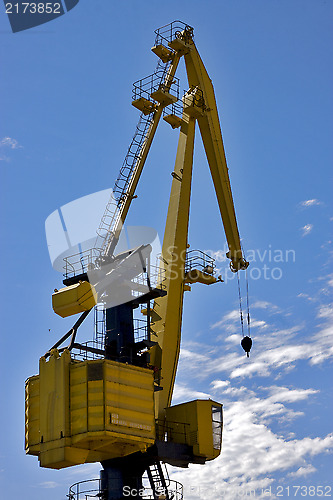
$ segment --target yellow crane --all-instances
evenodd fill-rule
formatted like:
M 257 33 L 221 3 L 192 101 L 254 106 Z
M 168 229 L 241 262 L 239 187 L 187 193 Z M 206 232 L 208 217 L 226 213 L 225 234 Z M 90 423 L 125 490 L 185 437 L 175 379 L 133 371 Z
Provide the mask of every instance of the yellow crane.
M 95 247 L 87 252 L 81 252 L 66 259 L 65 287 L 55 291 L 52 297 L 54 311 L 62 317 L 82 313 L 75 324 L 40 360 L 39 374 L 29 378 L 26 383 L 26 453 L 38 456 L 41 466 L 58 469 L 88 462 L 101 462 L 103 467 L 98 495 L 106 500 L 114 500 L 137 495 L 142 489 L 142 475 L 147 472 L 152 492 L 151 498 L 183 498 L 179 485 L 170 493 L 170 484 L 163 474 L 161 462 L 183 467 L 213 459 L 220 455 L 222 436 L 222 404 L 211 400 L 197 400 L 177 405 L 171 405 L 180 348 L 183 301 L 184 294 L 197 282 L 210 285 L 223 281 L 221 277 L 216 277 L 214 259 L 200 251 L 189 250 L 188 229 L 195 129 L 198 123 L 208 162 L 229 249 L 227 254 L 233 273 L 245 269 L 249 266 L 242 252 L 213 86 L 194 42 L 193 28 L 180 21 L 175 21 L 155 31 L 156 37 L 152 51 L 157 55 L 159 62 L 153 74 L 135 83 L 132 104 L 141 111 L 140 121 L 99 227 Z M 162 249 L 155 277 L 150 263 L 151 245 L 146 242 L 128 250 L 116 253 L 122 229 L 159 122 L 162 117 L 175 130 L 179 129 L 179 138 Z M 102 314 L 99 344 L 93 346 L 76 342 L 77 330 L 93 308 Z M 189 87 L 180 100 L 176 71 L 181 58 L 184 58 Z M 133 311 L 138 308 L 146 322 L 143 336 L 137 336 Z M 69 498 L 79 500 L 81 492 L 70 490 Z M 245 343 L 243 348 L 248 352 L 251 346 Z M 68 338 L 69 345 L 61 347 Z

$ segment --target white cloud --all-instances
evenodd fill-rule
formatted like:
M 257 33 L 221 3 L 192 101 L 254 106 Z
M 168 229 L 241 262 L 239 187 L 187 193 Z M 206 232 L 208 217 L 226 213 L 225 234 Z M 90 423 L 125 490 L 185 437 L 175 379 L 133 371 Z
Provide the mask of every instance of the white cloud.
M 333 306 L 318 301 L 325 296 L 321 292 L 317 300 L 309 303 L 314 305 L 309 317 L 317 323 L 317 327 L 310 321 L 311 329 L 306 322 L 292 325 L 289 318 L 286 328 L 278 327 L 281 318 L 286 325 L 285 312 L 267 301 L 257 301 L 252 306 L 256 315 L 253 319 L 253 351 L 248 360 L 235 345 L 241 341 L 239 318 L 239 312 L 235 310 L 230 311 L 211 327 L 213 345 L 207 345 L 207 336 L 202 344 L 193 341 L 185 342 L 182 350 L 177 382 L 181 395 L 193 397 L 204 392 L 193 391 L 191 384 L 195 380 L 200 382 L 200 390 L 205 391 L 208 384 L 213 399 L 222 402 L 224 406 L 224 422 L 222 455 L 204 467 L 193 465 L 185 472 L 173 469 L 172 478 L 184 483 L 186 499 L 191 500 L 212 500 L 218 498 L 229 500 L 244 496 L 246 491 L 255 490 L 257 498 L 263 498 L 262 489 L 273 487 L 269 498 L 276 498 L 276 475 L 293 478 L 301 478 L 315 473 L 316 469 L 312 463 L 312 457 L 333 452 L 333 434 L 321 435 L 321 428 L 316 429 L 317 435 L 308 436 L 303 425 L 308 406 L 315 400 L 318 405 L 321 395 L 318 388 L 293 386 L 277 383 L 288 371 L 297 369 L 300 361 L 308 362 L 308 377 L 302 380 L 305 385 L 311 378 L 311 366 L 321 364 L 333 356 Z M 264 376 L 269 386 L 260 386 L 254 376 Z M 332 286 L 332 275 L 324 278 L 328 287 Z M 216 335 L 216 331 L 223 330 L 223 335 Z M 302 429 L 303 435 L 299 435 L 298 429 Z M 253 376 L 253 383 L 248 382 Z
M 239 322 L 239 311 L 237 310 L 232 310 L 223 317 L 222 320 L 219 321 L 215 323 L 211 326 L 212 329 L 220 327 L 225 325 L 231 321 L 233 321 L 237 319 Z M 229 326 L 231 325 L 226 325 Z
M 303 477 L 313 473 L 314 471 L 315 473 L 317 469 L 313 466 L 310 464 L 305 467 L 301 467 L 296 471 L 289 474 L 288 475 L 288 476 L 293 477 Z
M 221 320 L 211 326 L 211 330 L 220 330 L 224 332 L 214 337 L 215 345 L 211 345 L 184 341 L 181 351 L 179 371 L 198 380 L 203 380 L 223 372 L 231 379 L 250 377 L 257 375 L 267 377 L 272 375 L 278 378 L 294 369 L 299 361 L 305 360 L 311 365 L 317 365 L 333 357 L 333 306 L 322 304 L 316 309 L 317 328 L 313 328 L 307 337 L 306 323 L 292 325 L 288 328 L 279 328 L 271 321 L 266 321 L 260 317 L 252 316 L 251 327 L 253 345 L 249 359 L 246 359 L 240 347 L 241 335 L 239 319 L 239 311 L 233 310 L 224 315 Z M 280 315 L 285 317 L 284 312 L 274 308 L 274 304 L 258 302 L 257 314 L 266 313 L 268 309 L 276 311 L 274 317 L 278 322 Z M 332 279 L 330 275 L 327 279 L 330 285 Z
M 312 297 L 309 295 L 305 293 L 302 292 L 298 294 L 297 297 L 298 298 L 302 298 L 306 299 L 310 301 L 314 301 L 315 299 L 316 298 Z
M 270 392 L 269 401 L 282 401 L 290 403 L 306 399 L 311 395 L 315 394 L 319 392 L 318 390 L 310 389 L 291 389 L 287 387 L 273 386 L 265 389 Z
M 23 146 L 20 145 L 17 140 L 9 137 L 4 137 L 4 138 L 0 140 L 0 148 L 5 147 L 12 149 L 19 149 L 23 147 Z
M 302 234 L 303 237 L 309 234 L 310 234 L 310 233 L 313 229 L 313 224 L 307 224 L 301 228 Z
M 66 469 L 66 477 L 68 478 L 68 482 L 74 483 L 76 481 L 80 481 L 88 479 L 98 478 L 101 467 L 100 463 L 87 463 L 89 464 L 84 464 Z
M 225 339 L 226 342 L 229 342 L 233 344 L 234 345 L 239 345 L 241 341 L 242 337 L 242 335 L 238 334 L 234 334 L 227 336 Z M 219 339 L 221 338 L 219 337 L 218 337 Z
M 213 390 L 219 389 L 220 388 L 224 388 L 230 385 L 230 381 L 226 380 L 213 380 L 211 383 L 212 387 L 213 385 Z
M 180 402 L 196 399 L 208 399 L 212 397 L 209 393 L 197 391 L 190 389 L 184 385 L 178 384 L 176 384 L 174 390 L 172 403 L 175 404 L 182 403 Z
M 322 318 L 333 318 L 333 306 L 331 305 L 324 305 L 320 306 L 317 316 L 317 317 Z
M 255 490 L 257 498 L 262 498 L 262 488 L 267 488 L 274 482 L 274 473 L 283 471 L 296 476 L 303 476 L 316 470 L 309 461 L 313 456 L 333 450 L 333 435 L 328 435 L 322 438 L 316 438 L 305 437 L 301 439 L 292 439 L 273 432 L 269 427 L 269 423 L 273 420 L 282 421 L 290 421 L 301 416 L 302 412 L 296 412 L 285 406 L 284 401 L 293 402 L 306 399 L 316 392 L 311 389 L 304 390 L 273 386 L 269 390 L 272 395 L 265 399 L 259 398 L 253 391 L 249 391 L 246 387 L 240 387 L 238 394 L 234 394 L 239 400 L 226 403 L 224 413 L 224 425 L 222 455 L 205 467 L 193 465 L 185 472 L 173 468 L 171 478 L 184 483 L 186 497 L 190 500 L 200 499 L 205 500 L 212 500 L 218 498 L 233 500 L 241 495 L 246 496 L 244 491 Z M 232 389 L 228 384 L 222 384 L 220 388 L 224 396 L 226 392 L 223 388 Z M 220 385 L 215 380 L 215 386 Z M 270 498 L 276 498 L 273 493 Z
M 47 481 L 39 484 L 40 487 L 48 489 L 53 488 L 55 488 L 62 485 L 53 481 Z
M 201 345 L 200 354 L 191 349 L 198 349 L 198 346 L 181 350 L 180 370 L 197 379 L 203 379 L 221 372 L 229 373 L 230 379 L 248 377 L 256 375 L 267 377 L 275 374 L 278 378 L 283 372 L 286 373 L 295 368 L 297 361 L 306 360 L 312 365 L 321 363 L 325 360 L 333 356 L 333 310 L 325 306 L 320 309 L 318 314 L 320 318 L 324 320 L 315 334 L 305 342 L 303 338 L 297 341 L 297 334 L 302 332 L 303 325 L 296 325 L 288 329 L 280 330 L 273 326 L 261 321 L 257 322 L 261 332 L 259 336 L 253 335 L 253 343 L 252 354 L 248 360 L 234 346 L 240 343 L 241 335 L 232 335 L 223 339 L 230 344 L 223 348 L 225 354 L 217 355 L 221 348 Z M 266 328 L 263 329 L 262 322 Z M 222 339 L 222 335 L 218 339 Z
M 306 208 L 308 207 L 321 205 L 323 203 L 316 199 L 310 199 L 308 200 L 302 201 L 300 204 L 301 206 Z
M 257 301 L 252 304 L 251 308 L 257 309 L 256 308 L 268 310 L 270 312 L 275 312 L 279 311 L 279 308 L 275 305 L 270 302 L 257 300 Z
M 318 318 L 323 318 L 323 322 L 320 327 L 319 331 L 314 335 L 313 340 L 313 351 L 310 357 L 310 364 L 319 364 L 333 356 L 333 307 L 325 306 L 321 306 L 318 313 Z
M 175 470 L 171 477 L 184 483 L 186 492 L 190 493 L 187 498 L 211 500 L 216 498 L 216 492 L 220 491 L 220 497 L 232 500 L 247 489 L 256 490 L 256 496 L 260 498 L 261 488 L 266 488 L 273 482 L 273 474 L 278 471 L 286 471 L 293 469 L 289 472 L 298 476 L 309 474 L 316 469 L 308 462 L 309 458 L 333 448 L 333 436 L 329 435 L 323 438 L 316 438 L 290 439 L 272 431 L 268 425 L 272 420 L 289 421 L 302 416 L 302 412 L 297 412 L 287 407 L 285 404 L 305 400 L 318 392 L 312 389 L 293 389 L 286 387 L 273 386 L 265 389 L 270 395 L 266 398 L 261 398 L 254 392 L 243 386 L 238 388 L 231 387 L 229 381 L 221 380 L 214 380 L 211 385 L 225 399 L 223 445 L 221 456 L 207 467 L 193 466 L 184 474 Z M 236 397 L 237 401 L 226 401 L 227 396 Z

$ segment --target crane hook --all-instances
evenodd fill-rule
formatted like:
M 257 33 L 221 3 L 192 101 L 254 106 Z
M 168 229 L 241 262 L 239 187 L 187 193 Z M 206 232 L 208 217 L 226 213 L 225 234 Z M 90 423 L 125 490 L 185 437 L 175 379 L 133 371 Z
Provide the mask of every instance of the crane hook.
M 248 357 L 249 357 L 249 353 L 251 349 L 252 345 L 252 339 L 248 336 L 244 336 L 241 341 L 241 345 L 245 352 L 246 352 L 247 356 Z

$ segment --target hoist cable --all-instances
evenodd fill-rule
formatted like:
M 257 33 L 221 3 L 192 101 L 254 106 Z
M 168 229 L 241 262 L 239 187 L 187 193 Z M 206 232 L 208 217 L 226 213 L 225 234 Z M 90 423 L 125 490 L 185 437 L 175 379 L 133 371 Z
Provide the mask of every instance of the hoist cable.
M 247 323 L 248 335 L 250 338 L 250 316 L 249 299 L 249 291 L 248 274 L 246 269 L 246 286 L 247 304 Z
M 241 292 L 240 288 L 240 284 L 238 272 L 237 272 L 238 290 L 239 297 L 240 315 L 241 323 L 242 335 L 244 338 L 244 327 L 243 320 L 242 303 Z

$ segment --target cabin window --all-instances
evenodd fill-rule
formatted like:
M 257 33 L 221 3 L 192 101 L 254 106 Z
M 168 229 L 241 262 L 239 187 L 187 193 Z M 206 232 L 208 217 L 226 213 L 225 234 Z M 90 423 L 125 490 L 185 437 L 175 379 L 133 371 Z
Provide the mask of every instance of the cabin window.
M 217 450 L 221 450 L 222 438 L 222 407 L 214 406 L 212 406 L 212 422 L 213 444 L 213 448 Z

